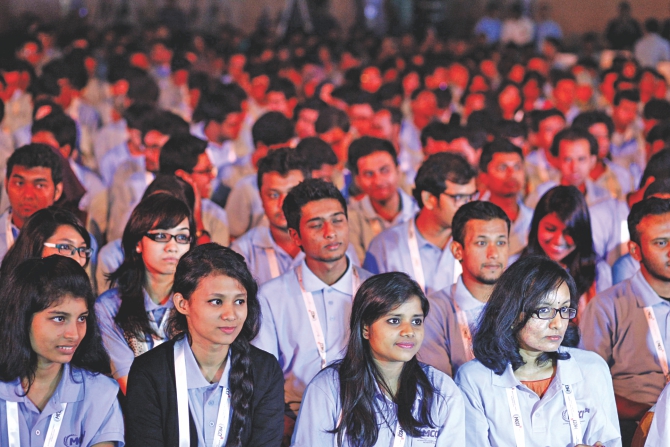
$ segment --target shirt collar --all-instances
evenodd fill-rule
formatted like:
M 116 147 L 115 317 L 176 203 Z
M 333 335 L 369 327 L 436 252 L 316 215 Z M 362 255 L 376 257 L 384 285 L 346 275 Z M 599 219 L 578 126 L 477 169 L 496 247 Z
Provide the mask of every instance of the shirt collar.
M 408 221 L 416 211 L 412 198 L 400 188 L 397 189 L 400 196 L 400 211 L 393 221 L 389 225 L 394 225 L 399 223 Z M 361 210 L 363 215 L 369 220 L 377 219 L 383 222 L 386 222 L 375 211 L 371 203 L 369 196 L 365 195 L 360 201 Z
M 582 371 L 573 356 L 566 360 L 558 360 L 557 363 L 555 380 L 551 382 L 553 387 L 554 384 L 573 384 L 583 381 Z M 521 385 L 521 383 L 514 375 L 511 364 L 510 362 L 502 375 L 498 375 L 491 371 L 492 377 L 492 385 L 505 388 L 517 387 Z M 566 348 L 560 347 L 561 352 L 565 352 Z
M 633 290 L 633 295 L 637 301 L 637 306 L 641 308 L 656 305 L 660 303 L 665 303 L 666 301 L 661 298 L 652 288 L 643 275 L 641 270 L 638 270 L 630 280 L 630 284 Z
M 452 298 L 456 303 L 461 310 L 464 311 L 478 310 L 483 308 L 485 304 L 475 298 L 467 288 L 464 284 L 461 275 L 458 279 L 456 284 L 452 285 L 455 289 L 454 293 L 452 294 Z
M 184 337 L 177 342 L 184 345 L 187 381 L 187 389 L 194 389 L 210 387 L 212 384 L 205 379 L 199 367 L 188 341 L 188 337 Z M 224 370 L 218 383 L 218 387 L 229 388 L 229 380 L 231 365 L 231 360 L 230 349 L 229 349 L 226 362 L 224 368 Z
M 302 268 L 303 281 L 303 285 L 306 291 L 310 292 L 314 292 L 329 288 L 332 288 L 344 294 L 353 296 L 353 281 L 352 277 L 353 273 L 353 264 L 347 255 L 347 260 L 348 264 L 347 269 L 342 277 L 334 284 L 329 286 L 319 279 L 308 267 L 304 259 L 299 266 Z
M 155 303 L 149 296 L 146 290 L 144 288 L 142 289 L 143 293 L 145 306 L 145 310 L 148 312 L 152 312 L 159 309 L 170 309 L 174 306 L 172 298 L 172 293 L 164 305 L 160 305 Z
M 83 396 L 84 392 L 82 384 L 84 371 L 77 369 L 71 369 L 69 362 L 63 365 L 62 377 L 53 395 L 49 400 L 43 411 L 47 411 L 51 409 L 52 402 L 57 405 L 64 403 L 77 402 L 83 400 Z M 24 391 L 19 378 L 9 382 L 0 382 L 0 399 L 12 402 L 27 402 L 29 399 Z M 53 412 L 60 409 L 53 407 Z

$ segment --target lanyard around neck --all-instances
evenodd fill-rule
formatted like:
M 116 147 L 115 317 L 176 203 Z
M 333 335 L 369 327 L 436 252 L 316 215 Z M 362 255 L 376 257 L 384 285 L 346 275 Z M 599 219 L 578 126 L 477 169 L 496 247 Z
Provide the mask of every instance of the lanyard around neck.
M 18 403 L 7 401 L 6 406 L 9 447 L 19 447 L 22 445 L 20 441 L 20 435 L 18 409 Z M 51 415 L 51 418 L 45 438 L 44 447 L 55 447 L 60 429 L 63 421 L 67 403 L 61 403 L 61 410 Z

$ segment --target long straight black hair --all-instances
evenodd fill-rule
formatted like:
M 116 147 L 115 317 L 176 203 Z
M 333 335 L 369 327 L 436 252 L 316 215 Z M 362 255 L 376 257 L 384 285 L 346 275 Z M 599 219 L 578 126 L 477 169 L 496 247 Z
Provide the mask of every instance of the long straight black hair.
M 251 429 L 250 405 L 253 395 L 254 385 L 253 376 L 251 371 L 250 342 L 257 334 L 260 328 L 261 315 L 260 304 L 257 297 L 258 286 L 247 266 L 243 257 L 230 249 L 214 243 L 209 243 L 196 247 L 181 258 L 176 270 L 173 288 L 174 293 L 180 293 L 187 301 L 197 288 L 203 278 L 215 275 L 224 275 L 237 281 L 247 291 L 247 317 L 240 333 L 230 347 L 231 363 L 230 376 L 231 398 L 233 414 L 226 446 L 233 447 L 242 447 L 242 432 Z M 171 338 L 180 338 L 189 335 L 187 318 L 173 307 L 167 325 L 167 332 Z
M 95 312 L 95 299 L 89 278 L 84 269 L 75 260 L 59 255 L 53 255 L 42 259 L 34 258 L 23 261 L 3 279 L 0 291 L 0 343 L 0 380 L 7 382 L 20 378 L 28 381 L 27 393 L 34 381 L 37 364 L 37 356 L 31 345 L 30 337 L 32 320 L 35 314 L 57 304 L 66 296 L 84 299 L 87 305 L 86 332 L 72 358 L 70 364 L 94 374 L 102 373 L 110 374 L 110 360 L 102 342 Z
M 118 288 L 122 303 L 114 320 L 124 331 L 143 339 L 145 334 L 157 335 L 150 325 L 145 306 L 143 290 L 146 279 L 145 265 L 141 254 L 136 251 L 137 245 L 148 231 L 155 229 L 172 229 L 185 219 L 188 219 L 191 237 L 195 235 L 195 224 L 189 206 L 181 200 L 167 193 L 158 192 L 142 200 L 133 211 L 123 233 L 122 244 L 124 255 L 124 260 L 117 270 L 110 275 L 110 283 Z
M 568 272 L 556 262 L 544 256 L 529 256 L 521 258 L 510 266 L 497 281 L 481 316 L 473 337 L 473 350 L 475 358 L 498 375 L 502 375 L 509 363 L 515 371 L 525 364 L 519 352 L 518 335 L 545 297 L 559 288 L 562 284 L 566 284 L 570 293 L 570 307 L 577 308 L 579 297 L 574 281 Z M 579 329 L 573 322 L 570 321 L 561 345 L 574 347 L 579 343 Z M 551 361 L 570 359 L 569 353 L 559 351 L 542 353 L 537 360 L 538 365 Z
M 596 254 L 594 250 L 589 211 L 583 194 L 575 186 L 556 186 L 545 193 L 536 206 L 530 228 L 528 240 L 528 245 L 521 256 L 545 254 L 538 240 L 539 222 L 546 216 L 552 213 L 556 213 L 560 220 L 566 224 L 566 233 L 573 238 L 576 248 L 561 261 L 574 279 L 579 297 L 588 291 L 595 281 L 596 269 Z
M 343 446 L 345 434 L 349 445 L 360 447 L 374 445 L 378 439 L 379 427 L 376 417 L 376 391 L 378 387 L 391 396 L 390 385 L 385 382 L 374 361 L 369 341 L 363 337 L 364 327 L 372 324 L 413 297 L 418 297 L 425 317 L 429 310 L 429 303 L 420 286 L 405 273 L 392 272 L 374 276 L 366 280 L 357 291 L 353 304 L 350 322 L 350 337 L 344 358 L 330 366 L 337 369 L 340 382 L 340 394 L 342 413 L 341 420 L 331 432 L 336 434 L 338 445 Z M 434 389 L 426 374 L 415 356 L 404 364 L 393 401 L 397 406 L 397 418 L 402 429 L 411 436 L 419 436 L 421 428 L 434 426 L 430 413 L 435 393 Z M 420 389 L 422 394 L 417 419 L 412 412 Z

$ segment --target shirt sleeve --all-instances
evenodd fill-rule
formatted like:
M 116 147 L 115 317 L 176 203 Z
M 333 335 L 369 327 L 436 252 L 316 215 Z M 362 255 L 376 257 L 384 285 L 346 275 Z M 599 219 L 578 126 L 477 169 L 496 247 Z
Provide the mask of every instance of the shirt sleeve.
M 431 308 L 428 315 L 424 321 L 424 339 L 419 352 L 419 359 L 423 362 L 432 366 L 449 376 L 453 375 L 449 342 L 449 332 L 448 323 L 444 306 L 449 304 L 443 302 L 447 298 L 433 299 L 431 296 L 430 301 Z
M 469 447 L 490 447 L 489 436 L 490 427 L 482 403 L 480 394 L 478 388 L 471 383 L 477 378 L 468 377 L 467 371 L 471 368 L 462 368 L 458 370 L 456 377 L 456 384 L 458 385 L 463 396 L 465 412 L 465 420 L 468 428 L 465 433 L 466 441 L 465 445 Z
M 266 297 L 264 291 L 258 294 L 258 298 L 261 306 L 262 319 L 260 329 L 257 336 L 252 341 L 252 345 L 271 354 L 276 358 L 279 359 L 279 351 L 278 340 L 274 318 Z
M 166 393 L 165 384 L 161 384 L 161 390 L 157 389 L 155 381 L 143 370 L 139 368 L 133 368 L 130 373 L 128 383 L 126 398 L 126 406 L 127 412 L 126 423 L 127 447 L 164 447 L 167 443 L 163 436 L 163 417 L 157 393 Z
M 124 421 L 120 406 L 118 399 L 114 398 L 112 405 L 102 423 L 95 434 L 91 439 L 89 445 L 93 446 L 96 444 L 106 442 L 116 442 L 117 447 L 124 447 Z M 87 432 L 94 427 L 86 427 L 86 434 Z
M 588 373 L 590 377 L 588 384 L 589 387 L 595 389 L 594 395 L 598 396 L 599 408 L 596 412 L 595 416 L 591 421 L 585 431 L 583 440 L 586 445 L 593 445 L 599 441 L 608 447 L 621 446 L 621 437 L 617 411 L 611 375 L 608 367 L 601 359 L 596 358 L 598 364 L 590 365 Z
M 580 348 L 594 352 L 600 355 L 607 363 L 611 367 L 613 363 L 613 335 L 615 332 L 614 326 L 615 322 L 613 316 L 609 314 L 608 310 L 609 306 L 604 305 L 605 295 L 597 295 L 586 307 L 580 320 L 579 327 L 581 332 L 580 343 Z
M 128 375 L 132 364 L 135 358 L 134 354 L 128 345 L 122 330 L 114 320 L 115 315 L 113 315 L 106 303 L 98 301 L 95 308 L 102 337 L 105 346 L 110 356 L 112 373 L 115 380 Z
M 436 398 L 443 400 L 443 411 L 446 410 L 444 422 L 439 429 L 436 445 L 441 446 L 451 445 L 456 446 L 462 446 L 466 445 L 465 409 L 463 396 L 451 378 L 445 378 L 445 384 L 440 391 L 443 396 L 436 396 Z
M 668 422 L 670 422 L 670 389 L 667 385 L 661 394 L 655 407 L 655 411 L 646 442 L 644 447 L 665 447 L 670 445 L 670 430 L 668 430 Z
M 330 381 L 318 377 L 309 384 L 303 397 L 292 440 L 291 446 L 296 447 L 330 446 L 335 445 L 336 434 L 327 433 L 336 426 L 339 419 L 339 412 L 335 394 L 330 382 L 336 378 L 336 371 L 326 370 L 325 374 L 329 374 Z
M 251 228 L 252 214 L 252 206 L 251 199 L 246 192 L 246 186 L 244 182 L 240 181 L 231 191 L 227 200 L 225 209 L 228 216 L 230 237 L 240 237 Z

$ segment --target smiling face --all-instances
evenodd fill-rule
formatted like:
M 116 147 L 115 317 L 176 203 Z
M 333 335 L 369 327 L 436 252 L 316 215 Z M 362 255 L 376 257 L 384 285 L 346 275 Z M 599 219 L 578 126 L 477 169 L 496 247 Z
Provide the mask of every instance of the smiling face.
M 138 243 L 136 247 L 137 252 L 141 254 L 145 266 L 145 270 L 148 274 L 159 275 L 174 275 L 179 260 L 190 248 L 190 244 L 178 244 L 173 236 L 168 243 L 155 241 L 145 236 Z M 149 233 L 165 233 L 173 235 L 183 234 L 184 235 L 190 235 L 189 220 L 185 219 L 175 227 L 168 229 L 162 229 L 156 228 L 149 231 Z
M 30 326 L 30 340 L 31 346 L 37 357 L 37 365 L 44 366 L 54 363 L 62 364 L 70 362 L 77 348 L 86 334 L 88 309 L 85 299 L 66 295 L 46 309 L 34 314 Z
M 562 318 L 559 311 L 552 320 L 544 320 L 540 319 L 535 316 L 531 317 L 522 329 L 518 332 L 518 340 L 520 349 L 529 352 L 556 352 L 561 344 L 568 326 L 568 320 Z M 546 295 L 537 308 L 541 308 L 545 307 L 557 309 L 565 307 L 570 307 L 570 294 L 569 289 L 566 283 L 562 283 L 557 289 L 550 292 Z
M 310 202 L 302 206 L 299 227 L 300 233 L 290 227 L 289 232 L 295 244 L 301 247 L 307 257 L 322 262 L 336 262 L 344 257 L 349 243 L 349 231 L 348 222 L 343 207 L 337 199 L 322 199 Z
M 538 228 L 538 241 L 545 254 L 551 259 L 557 262 L 561 261 L 576 249 L 573 237 L 567 234 L 565 223 L 560 219 L 556 213 L 550 213 L 540 220 Z
M 423 324 L 424 316 L 420 299 L 416 296 L 412 296 L 399 306 L 393 309 L 388 313 L 371 324 L 363 327 L 363 338 L 369 341 L 371 353 L 374 360 L 379 364 L 404 363 L 412 359 L 416 354 L 421 346 L 424 336 L 424 329 Z

